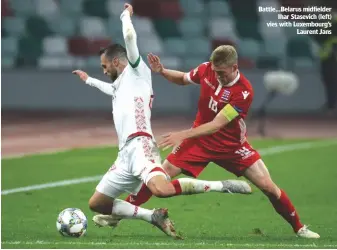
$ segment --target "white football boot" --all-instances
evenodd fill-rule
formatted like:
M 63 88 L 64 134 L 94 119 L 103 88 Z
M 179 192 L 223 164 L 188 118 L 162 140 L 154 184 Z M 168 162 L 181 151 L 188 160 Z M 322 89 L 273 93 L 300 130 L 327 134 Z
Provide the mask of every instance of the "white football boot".
M 223 187 L 222 191 L 225 193 L 234 193 L 247 194 L 251 194 L 252 192 L 252 190 L 250 186 L 247 182 L 239 180 L 228 180 L 224 181 L 221 181 L 223 185 Z
M 122 218 L 122 217 L 115 215 L 106 215 L 98 214 L 94 216 L 93 219 L 92 219 L 96 226 L 101 227 L 110 227 L 114 228 L 118 226 L 119 223 Z
M 308 229 L 308 226 L 304 225 L 301 229 L 298 230 L 297 235 L 298 237 L 305 238 L 312 238 L 310 239 L 316 238 L 314 239 L 320 238 L 320 235 Z

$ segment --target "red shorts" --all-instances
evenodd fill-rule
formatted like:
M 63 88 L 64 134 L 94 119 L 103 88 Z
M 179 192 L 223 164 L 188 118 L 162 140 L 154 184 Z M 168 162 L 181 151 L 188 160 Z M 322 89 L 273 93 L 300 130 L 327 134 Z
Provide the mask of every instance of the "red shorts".
M 237 176 L 242 176 L 244 171 L 261 158 L 259 154 L 248 142 L 243 143 L 243 144 L 236 148 L 228 148 L 228 152 L 221 152 L 221 153 L 212 151 L 204 147 L 197 138 L 195 139 L 188 139 L 183 141 L 167 158 L 170 163 L 179 168 L 187 175 L 197 178 L 207 165 L 211 162 L 213 162 L 223 168 Z

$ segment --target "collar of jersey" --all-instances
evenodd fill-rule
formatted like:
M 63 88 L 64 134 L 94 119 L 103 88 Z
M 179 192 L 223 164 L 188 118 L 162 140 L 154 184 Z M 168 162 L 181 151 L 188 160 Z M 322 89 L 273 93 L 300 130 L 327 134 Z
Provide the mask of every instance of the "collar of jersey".
M 226 85 L 226 87 L 231 87 L 232 86 L 239 80 L 240 76 L 240 72 L 238 70 L 238 73 L 234 80 Z M 221 84 L 219 80 L 217 81 Z
M 126 69 L 129 65 L 127 65 L 124 69 L 123 71 L 118 77 L 112 84 L 113 88 L 116 90 L 117 90 L 120 84 L 120 81 L 119 80 L 124 73 L 125 73 Z

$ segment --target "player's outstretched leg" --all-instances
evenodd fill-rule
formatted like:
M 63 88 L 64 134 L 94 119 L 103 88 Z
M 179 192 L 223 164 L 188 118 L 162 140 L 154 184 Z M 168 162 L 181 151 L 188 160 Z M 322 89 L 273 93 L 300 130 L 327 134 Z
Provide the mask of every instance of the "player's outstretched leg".
M 187 195 L 203 193 L 210 192 L 235 193 L 244 194 L 251 194 L 252 190 L 248 183 L 244 181 L 236 180 L 214 181 L 209 181 L 187 178 L 179 178 L 171 182 L 175 188 L 176 193 L 173 195 Z
M 178 187 L 178 190 L 180 190 L 179 188 L 182 184 L 182 190 L 177 193 L 182 194 L 192 194 L 209 192 L 214 191 L 212 192 L 234 193 L 245 194 L 249 194 L 252 192 L 250 186 L 246 182 L 237 180 L 213 181 L 206 181 L 187 178 L 182 178 L 171 182 L 173 185 Z M 151 198 L 153 194 L 145 184 L 143 184 L 139 192 L 135 195 L 129 195 L 126 199 L 126 201 L 134 205 L 138 206 L 145 203 Z
M 210 192 L 235 193 L 250 194 L 252 190 L 248 183 L 244 181 L 233 180 L 219 181 L 207 181 L 188 178 L 180 178 L 169 182 L 164 176 L 160 175 L 155 175 L 147 182 L 147 186 L 154 196 L 158 197 L 163 198 L 181 195 L 189 195 Z
M 294 231 L 299 237 L 308 238 L 320 238 L 319 234 L 316 233 L 308 229 L 308 227 L 302 224 L 297 213 L 295 208 L 285 192 L 277 187 L 277 186 L 272 180 L 268 171 L 268 170 L 262 160 L 260 159 L 245 171 L 244 176 L 260 189 L 269 199 L 277 213 L 279 213 L 292 227 Z
M 176 191 L 179 193 L 173 193 L 169 196 L 195 194 L 199 193 L 212 192 L 234 193 L 245 194 L 250 194 L 252 191 L 250 186 L 246 182 L 237 180 L 213 181 L 207 181 L 199 180 L 188 178 L 183 178 L 172 181 L 173 187 L 177 187 Z M 129 195 L 126 199 L 126 201 L 134 205 L 138 206 L 145 203 L 151 198 L 153 194 L 149 188 L 144 184 L 143 184 L 139 192 L 135 195 Z M 160 194 L 160 190 L 155 191 L 155 195 L 161 197 L 168 197 L 167 196 L 164 190 L 164 194 Z
M 104 226 L 115 227 L 121 219 L 139 219 L 147 222 L 157 227 L 166 234 L 174 238 L 180 239 L 181 237 L 177 235 L 174 226 L 172 222 L 168 216 L 168 210 L 163 208 L 151 210 L 139 207 L 131 204 L 125 201 L 117 199 L 114 200 L 108 197 L 106 199 L 103 194 L 96 192 L 89 202 L 89 206 L 93 211 L 101 214 L 93 216 L 93 220 L 95 224 L 102 227 Z M 106 214 L 107 203 L 103 204 L 104 203 L 99 204 L 98 201 L 108 200 L 109 198 L 112 202 L 112 209 L 110 214 Z M 99 208 L 104 207 L 104 211 Z

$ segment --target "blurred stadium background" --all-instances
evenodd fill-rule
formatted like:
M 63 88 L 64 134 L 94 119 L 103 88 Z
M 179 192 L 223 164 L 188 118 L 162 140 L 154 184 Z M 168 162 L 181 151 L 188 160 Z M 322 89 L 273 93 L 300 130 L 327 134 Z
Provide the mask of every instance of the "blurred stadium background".
M 111 134 L 111 102 L 109 97 L 90 87 L 82 84 L 70 71 L 79 68 L 100 79 L 105 79 L 99 67 L 98 50 L 112 42 L 124 43 L 119 18 L 124 2 L 119 0 L 1 0 L 2 13 L 2 56 L 2 106 L 3 152 L 6 152 L 6 143 L 15 136 L 31 135 L 27 131 L 41 132 L 44 123 L 53 124 L 55 132 L 71 128 L 80 130 L 80 126 L 106 126 L 107 135 Z M 263 75 L 268 71 L 278 69 L 291 70 L 299 77 L 300 86 L 292 96 L 279 96 L 268 105 L 269 114 L 273 116 L 282 115 L 280 119 L 271 121 L 273 128 L 277 130 L 287 127 L 296 135 L 312 137 L 318 126 L 329 126 L 320 132 L 336 135 L 334 129 L 335 121 L 322 115 L 325 102 L 325 92 L 320 73 L 320 57 L 324 42 L 314 37 L 297 35 L 293 28 L 267 28 L 266 22 L 277 20 L 276 14 L 256 11 L 258 6 L 305 6 L 309 5 L 324 6 L 336 6 L 337 1 L 301 0 L 130 0 L 134 7 L 133 22 L 137 32 L 139 49 L 144 57 L 150 52 L 160 55 L 165 67 L 188 71 L 208 59 L 212 50 L 220 44 L 232 44 L 237 47 L 240 58 L 239 67 L 253 83 L 255 91 L 255 98 L 252 110 L 256 112 L 268 94 L 263 84 Z M 153 81 L 155 96 L 153 115 L 154 120 L 166 117 L 159 123 L 171 130 L 170 125 L 181 124 L 182 128 L 189 126 L 196 111 L 196 105 L 199 93 L 198 87 L 180 87 L 167 83 L 161 76 L 153 75 Z M 21 147 L 11 141 L 8 145 L 16 150 Z M 308 116 L 304 124 L 298 117 Z M 20 133 L 19 124 L 25 133 Z M 170 119 L 173 114 L 178 119 Z M 32 130 L 25 128 L 29 124 Z M 85 142 L 89 139 L 81 137 Z

